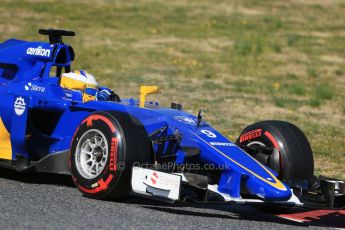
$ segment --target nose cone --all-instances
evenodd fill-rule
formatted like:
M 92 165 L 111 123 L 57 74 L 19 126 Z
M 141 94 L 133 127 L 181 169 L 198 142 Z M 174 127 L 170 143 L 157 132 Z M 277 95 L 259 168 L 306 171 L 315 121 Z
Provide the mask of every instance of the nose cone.
M 269 183 L 266 182 L 258 179 L 254 177 L 251 177 L 247 179 L 246 183 L 246 187 L 248 190 L 250 194 L 259 196 L 261 198 L 266 200 L 285 201 L 289 200 L 291 198 L 292 194 L 292 193 L 288 186 L 285 185 L 277 179 L 275 178 Z

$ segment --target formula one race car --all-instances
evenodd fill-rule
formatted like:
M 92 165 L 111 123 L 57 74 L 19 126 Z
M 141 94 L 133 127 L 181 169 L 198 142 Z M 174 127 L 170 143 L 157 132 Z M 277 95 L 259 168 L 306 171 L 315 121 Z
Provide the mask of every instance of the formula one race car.
M 300 129 L 290 123 L 281 121 L 262 121 L 246 127 L 234 144 L 204 121 L 202 110 L 195 116 L 184 111 L 181 104 L 172 103 L 170 108 L 160 107 L 157 102 L 146 102 L 146 95 L 159 92 L 158 86 L 141 86 L 139 99 L 122 99 L 110 89 L 99 86 L 92 75 L 82 70 L 71 71 L 71 64 L 74 59 L 74 52 L 71 46 L 63 43 L 62 36 L 75 36 L 73 31 L 40 29 L 38 33 L 49 36 L 49 42 L 34 42 L 12 39 L 0 43 L 0 165 L 19 171 L 31 171 L 66 174 L 70 174 L 76 186 L 85 196 L 100 199 L 121 199 L 131 194 L 170 201 L 250 203 L 264 203 L 297 206 L 310 205 L 338 208 L 345 207 L 345 185 L 343 181 L 326 178 L 315 178 L 312 151 L 307 139 Z

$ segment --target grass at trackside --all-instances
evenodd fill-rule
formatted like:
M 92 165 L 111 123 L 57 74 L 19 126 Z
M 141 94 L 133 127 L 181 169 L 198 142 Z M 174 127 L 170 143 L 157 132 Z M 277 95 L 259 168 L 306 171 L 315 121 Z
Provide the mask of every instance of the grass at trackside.
M 138 96 L 138 87 L 142 84 L 158 84 L 164 93 L 158 97 L 163 105 L 169 106 L 171 101 L 183 103 L 186 110 L 196 113 L 199 108 L 205 109 L 207 120 L 233 140 L 245 126 L 258 120 L 269 119 L 278 119 L 287 120 L 299 126 L 307 135 L 311 142 L 315 154 L 317 173 L 345 178 L 345 20 L 345 2 L 338 0 L 304 0 L 274 1 L 244 0 L 225 1 L 185 0 L 166 1 L 150 0 L 128 1 L 26 1 L 0 1 L 0 41 L 13 37 L 24 39 L 45 39 L 37 34 L 37 28 L 64 28 L 76 30 L 78 37 L 65 39 L 73 45 L 76 52 L 76 68 L 83 68 L 96 75 L 102 84 L 111 86 L 123 97 Z

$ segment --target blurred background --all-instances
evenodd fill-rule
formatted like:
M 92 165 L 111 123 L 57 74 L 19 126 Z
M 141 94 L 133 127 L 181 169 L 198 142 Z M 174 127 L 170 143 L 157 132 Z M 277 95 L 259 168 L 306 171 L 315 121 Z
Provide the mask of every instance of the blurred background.
M 345 0 L 278 0 L 272 1 L 250 0 L 182 0 L 166 1 L 162 0 L 110 1 L 50 1 L 30 0 L 24 1 L 0 0 L 0 42 L 12 37 L 28 40 L 45 40 L 46 38 L 37 34 L 38 28 L 56 28 L 74 30 L 78 35 L 73 38 L 65 38 L 65 42 L 72 44 L 76 53 L 74 69 L 84 69 L 95 75 L 100 83 L 111 87 L 122 97 L 138 97 L 139 86 L 144 84 L 159 85 L 163 94 L 151 98 L 160 100 L 162 106 L 170 106 L 170 102 L 182 103 L 185 110 L 196 114 L 201 107 L 206 113 L 206 120 L 234 141 L 244 127 L 258 120 L 275 119 L 287 120 L 295 124 L 305 132 L 311 143 L 315 155 L 316 173 L 345 178 Z

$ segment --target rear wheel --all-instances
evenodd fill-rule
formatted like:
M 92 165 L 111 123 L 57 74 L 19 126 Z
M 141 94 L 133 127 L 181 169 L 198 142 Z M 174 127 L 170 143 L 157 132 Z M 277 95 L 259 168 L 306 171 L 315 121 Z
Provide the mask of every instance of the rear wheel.
M 278 173 L 278 178 L 287 181 L 293 181 L 304 180 L 312 178 L 314 173 L 314 164 L 312 151 L 309 142 L 303 132 L 293 124 L 283 121 L 269 120 L 271 121 L 260 121 L 245 128 L 237 141 L 237 144 L 247 146 L 264 146 L 274 148 L 275 150 L 272 154 L 266 155 L 263 153 L 258 153 L 254 154 L 254 157 L 261 162 L 265 164 Z
M 79 126 L 73 138 L 69 160 L 70 168 L 73 180 L 77 187 L 85 196 L 98 199 L 118 199 L 126 197 L 131 189 L 130 181 L 131 177 L 131 170 L 134 163 L 152 163 L 152 157 L 151 146 L 146 132 L 144 128 L 138 120 L 124 113 L 114 112 L 97 112 L 87 117 Z

